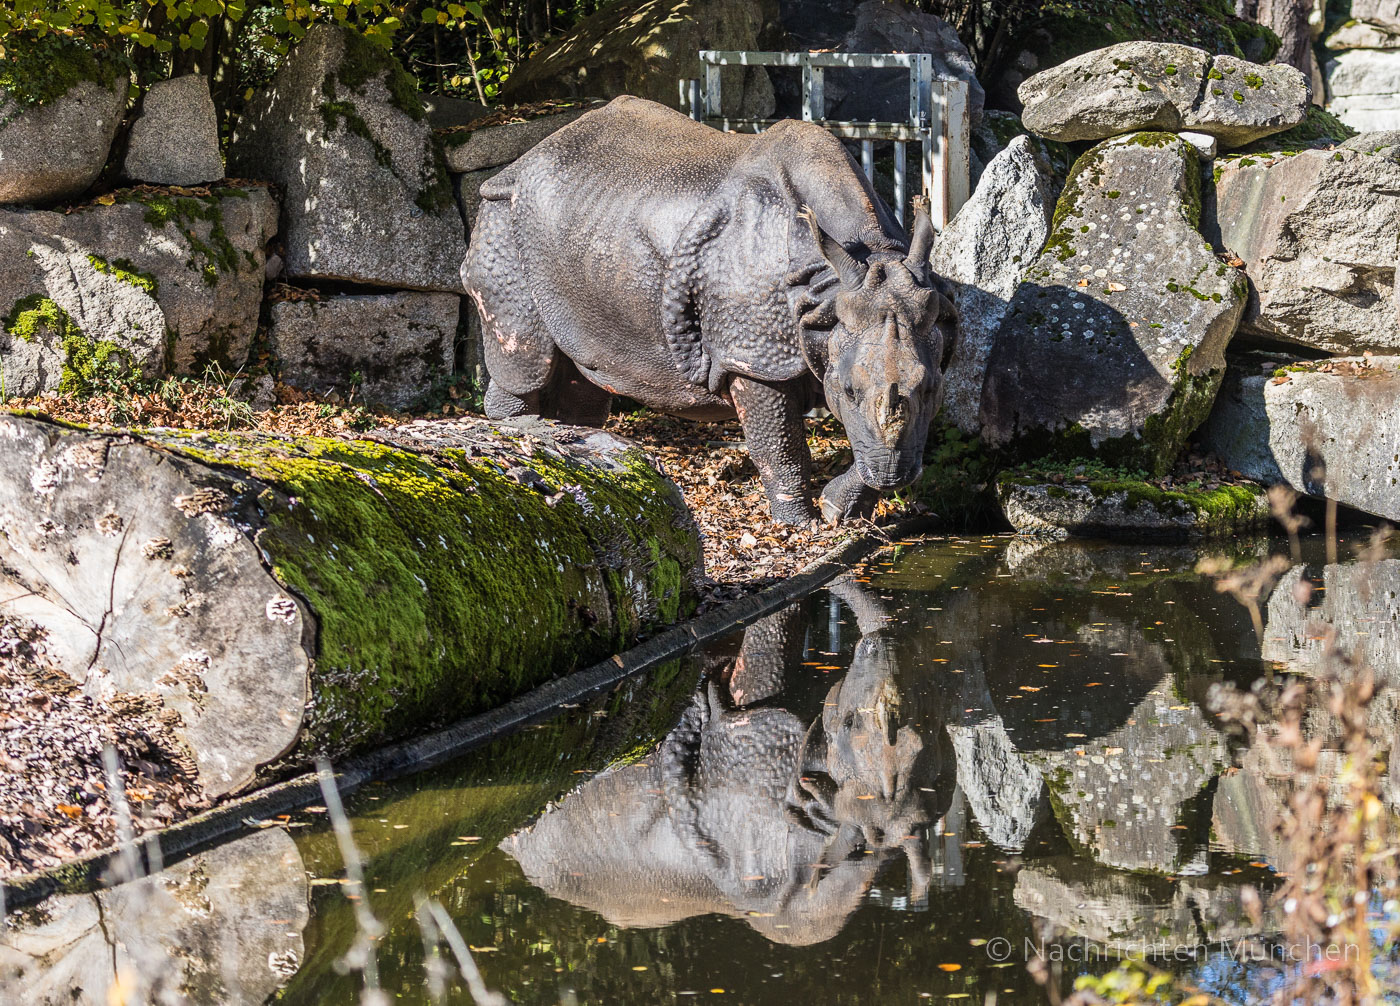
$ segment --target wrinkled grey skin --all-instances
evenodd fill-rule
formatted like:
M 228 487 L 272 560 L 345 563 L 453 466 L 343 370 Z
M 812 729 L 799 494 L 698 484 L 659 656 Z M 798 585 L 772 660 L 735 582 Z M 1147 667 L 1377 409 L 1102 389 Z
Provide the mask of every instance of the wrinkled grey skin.
M 821 512 L 830 521 L 867 514 L 879 490 L 898 488 L 918 477 L 928 426 L 942 401 L 942 372 L 957 328 L 951 302 L 936 290 L 927 265 L 933 226 L 920 206 L 910 243 L 839 141 L 816 125 L 785 120 L 758 136 L 721 133 L 651 101 L 623 96 L 558 131 L 480 187 L 483 200 L 461 275 L 482 319 L 485 362 L 491 378 L 485 408 L 492 419 L 531 413 L 594 426 L 607 419 L 612 394 L 624 395 L 662 412 L 703 421 L 739 417 L 776 520 L 800 524 L 814 517 L 808 486 L 810 463 L 802 414 L 822 400 L 846 427 L 857 463 L 825 488 Z
M 809 725 L 788 709 L 768 704 L 782 687 L 782 668 L 793 669 L 800 659 L 805 622 L 800 611 L 781 612 L 747 629 L 741 655 L 727 672 L 709 676 L 672 732 L 647 759 L 603 773 L 587 782 L 528 827 L 502 842 L 532 882 L 551 894 L 589 908 L 622 926 L 660 926 L 699 914 L 720 913 L 740 917 L 770 940 L 802 946 L 835 937 L 883 867 L 902 851 L 908 860 L 913 897 L 922 898 L 931 879 L 928 834 L 950 805 L 954 772 L 941 716 L 931 710 L 918 731 L 910 723 L 921 714 L 901 701 L 900 670 L 874 603 L 851 584 L 844 599 L 856 601 L 864 635 L 850 671 L 827 698 L 832 704 Z

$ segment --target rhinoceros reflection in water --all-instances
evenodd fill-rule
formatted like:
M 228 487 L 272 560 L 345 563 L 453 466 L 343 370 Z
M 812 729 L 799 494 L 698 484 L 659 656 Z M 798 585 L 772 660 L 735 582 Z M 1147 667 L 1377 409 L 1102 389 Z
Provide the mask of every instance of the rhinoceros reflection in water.
M 607 771 L 591 780 L 502 844 L 536 886 L 625 926 L 656 927 L 708 912 L 739 916 L 772 941 L 803 946 L 835 936 L 882 868 L 901 851 L 907 859 L 914 896 L 921 897 L 930 879 L 929 830 L 947 810 L 953 787 L 952 762 L 941 718 L 920 699 L 928 690 L 908 687 L 893 639 L 883 629 L 886 618 L 872 597 L 847 581 L 831 589 L 853 609 L 862 633 L 849 672 L 830 689 L 820 713 L 809 723 L 789 709 L 770 703 L 783 690 L 782 669 L 793 667 L 793 642 L 800 648 L 805 627 L 800 610 L 789 610 L 759 622 L 746 632 L 741 654 L 726 671 L 707 677 L 678 724 L 656 750 L 641 761 Z

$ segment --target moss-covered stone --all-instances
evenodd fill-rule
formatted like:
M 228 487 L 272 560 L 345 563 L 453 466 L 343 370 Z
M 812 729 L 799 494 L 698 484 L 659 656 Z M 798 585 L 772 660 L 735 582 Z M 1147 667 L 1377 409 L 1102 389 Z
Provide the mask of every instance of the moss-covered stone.
M 135 202 L 145 207 L 144 220 L 151 227 L 162 228 L 173 225 L 191 248 L 191 256 L 186 265 L 200 272 L 206 285 L 212 287 L 217 285 L 220 273 L 235 271 L 246 259 L 233 244 L 224 227 L 222 199 L 247 198 L 246 190 L 230 186 L 213 188 L 209 195 L 186 196 L 131 189 L 121 190 L 114 194 L 117 202 Z M 211 224 L 207 241 L 200 238 L 194 226 L 198 221 Z M 139 286 L 144 277 L 129 272 L 120 278 Z M 148 293 L 155 294 L 155 285 L 152 279 Z M 93 265 L 101 271 L 113 271 L 103 268 L 94 260 Z M 123 260 L 113 260 L 118 267 Z
M 1164 487 L 1142 478 L 1142 472 L 1114 472 L 1096 461 L 1086 461 L 1076 466 L 1072 461 L 1047 472 L 1032 465 L 1003 474 L 996 480 L 996 493 L 1004 515 L 1019 532 L 1053 537 L 1098 536 L 1166 540 L 1197 539 L 1230 535 L 1267 523 L 1271 512 L 1265 492 L 1259 486 L 1240 484 L 1207 488 L 1196 485 Z M 1065 476 L 1077 468 L 1089 474 Z
M 109 260 L 91 252 L 87 257 L 88 261 L 98 272 L 112 276 L 127 284 L 143 291 L 153 297 L 158 293 L 158 285 L 156 278 L 150 274 L 139 270 L 130 260 L 123 258 Z
M 4 41 L 4 56 L 0 63 L 0 93 L 22 108 L 47 104 L 60 98 L 81 81 L 91 81 L 108 88 L 125 69 L 123 61 L 113 54 L 96 50 L 83 41 L 56 34 L 50 34 L 39 38 L 11 35 Z M 4 125 L 5 118 L 0 115 L 0 126 Z
M 58 388 L 60 393 L 84 396 L 105 384 L 139 374 L 128 351 L 113 341 L 92 338 L 85 334 L 66 311 L 53 300 L 40 294 L 31 294 L 16 300 L 4 322 L 4 330 L 7 335 L 27 343 L 49 342 L 58 347 L 63 361 Z M 6 396 L 0 387 L 0 401 Z M 0 369 L 4 362 L 0 356 Z
M 563 671 L 599 660 L 690 611 L 699 554 L 698 535 L 674 489 L 635 448 L 616 454 L 614 468 L 583 464 L 508 426 L 500 433 L 514 464 L 448 447 L 425 455 L 380 442 L 301 438 L 266 440 L 234 434 L 160 438 L 167 446 L 197 460 L 239 470 L 267 487 L 257 497 L 265 522 L 256 539 L 278 579 L 306 602 L 319 621 L 306 749 L 339 751 L 396 736 L 424 725 L 486 709 Z M 529 487 L 536 478 L 548 493 Z
M 1055 210 L 1050 238 L 1010 303 L 990 364 L 982 402 L 984 440 L 1013 461 L 1094 456 L 1108 464 L 1165 474 L 1193 429 L 1206 417 L 1223 372 L 1223 353 L 1243 309 L 1246 290 L 1241 274 L 1221 263 L 1199 232 L 1203 193 L 1196 149 L 1172 133 L 1140 132 L 1110 139 L 1085 152 L 1076 163 Z

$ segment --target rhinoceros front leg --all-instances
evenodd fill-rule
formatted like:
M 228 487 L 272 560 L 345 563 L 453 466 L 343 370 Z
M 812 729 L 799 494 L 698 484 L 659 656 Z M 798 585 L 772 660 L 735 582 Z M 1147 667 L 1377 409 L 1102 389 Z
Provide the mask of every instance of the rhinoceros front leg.
M 845 519 L 868 518 L 872 516 L 879 493 L 862 482 L 854 466 L 827 484 L 820 497 L 821 515 L 827 523 L 834 525 Z
M 743 428 L 749 454 L 757 469 L 769 501 L 772 518 L 781 524 L 805 524 L 816 517 L 808 493 L 811 460 L 802 413 L 803 403 L 797 389 L 773 385 L 742 377 L 735 377 L 730 384 L 730 393 Z

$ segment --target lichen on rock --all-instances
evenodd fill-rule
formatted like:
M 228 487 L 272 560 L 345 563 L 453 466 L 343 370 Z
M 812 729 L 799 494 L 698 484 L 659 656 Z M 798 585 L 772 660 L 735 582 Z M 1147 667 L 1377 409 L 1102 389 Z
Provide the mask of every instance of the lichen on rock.
M 1079 157 L 1058 203 L 1047 244 L 1018 287 L 996 335 L 982 401 L 983 437 L 989 445 L 1017 458 L 1098 456 L 1108 463 L 1162 474 L 1208 411 L 1224 367 L 1224 350 L 1235 330 L 1247 292 L 1243 275 L 1219 260 L 1198 229 L 1201 212 L 1201 178 L 1196 149 L 1171 133 L 1139 132 L 1105 141 Z

